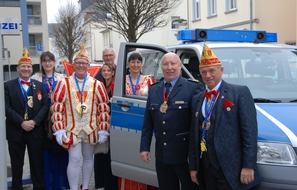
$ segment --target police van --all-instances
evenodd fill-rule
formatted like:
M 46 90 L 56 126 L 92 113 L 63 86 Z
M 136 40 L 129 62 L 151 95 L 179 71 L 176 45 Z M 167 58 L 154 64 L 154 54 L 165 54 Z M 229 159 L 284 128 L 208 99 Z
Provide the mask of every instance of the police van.
M 118 56 L 117 68 L 114 95 L 112 99 L 111 130 L 111 140 L 110 145 L 111 149 L 112 169 L 114 175 L 152 185 L 158 187 L 155 169 L 154 156 L 154 142 L 152 142 L 151 149 L 152 159 L 149 164 L 142 162 L 139 152 L 141 132 L 147 96 L 126 95 L 125 89 L 128 55 L 130 51 L 140 51 L 143 57 L 142 74 L 149 75 L 154 78 L 156 82 L 162 80 L 161 59 L 164 54 L 170 51 L 176 53 L 180 58 L 183 64 L 181 74 L 185 78 L 202 81 L 199 71 L 199 62 L 202 52 L 204 41 L 208 45 L 221 61 L 224 67 L 223 80 L 230 83 L 248 86 L 253 96 L 257 112 L 258 128 L 258 168 L 262 178 L 260 189 L 297 189 L 297 47 L 293 46 L 276 44 L 277 38 L 277 33 L 262 31 L 205 29 L 200 28 L 191 30 L 182 30 L 178 32 L 178 38 L 182 41 L 179 45 L 167 47 L 149 44 L 129 43 L 122 43 Z

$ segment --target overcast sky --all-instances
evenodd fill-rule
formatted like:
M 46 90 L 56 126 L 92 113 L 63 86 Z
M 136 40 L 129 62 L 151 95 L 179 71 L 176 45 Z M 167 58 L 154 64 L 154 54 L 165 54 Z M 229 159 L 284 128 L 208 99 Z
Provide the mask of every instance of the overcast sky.
M 55 22 L 55 18 L 57 14 L 59 9 L 61 6 L 65 6 L 67 3 L 69 1 L 74 3 L 77 4 L 78 0 L 47 0 L 47 11 L 48 23 L 52 23 Z

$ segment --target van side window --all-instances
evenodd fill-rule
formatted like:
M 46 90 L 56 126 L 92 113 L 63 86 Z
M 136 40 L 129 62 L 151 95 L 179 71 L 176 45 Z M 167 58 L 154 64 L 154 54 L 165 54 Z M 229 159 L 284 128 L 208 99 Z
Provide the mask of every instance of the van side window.
M 125 84 L 125 91 L 126 95 L 134 95 L 138 96 L 147 97 L 150 86 L 156 82 L 160 81 L 163 77 L 162 71 L 160 69 L 160 62 L 162 57 L 164 53 L 159 51 L 153 50 L 149 50 L 137 49 L 136 51 L 130 52 L 127 55 L 126 71 Z

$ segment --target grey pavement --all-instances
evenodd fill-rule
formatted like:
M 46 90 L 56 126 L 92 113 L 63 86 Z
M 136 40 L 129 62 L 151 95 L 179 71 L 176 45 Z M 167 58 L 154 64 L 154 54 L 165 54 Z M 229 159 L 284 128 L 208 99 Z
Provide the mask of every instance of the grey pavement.
M 25 157 L 23 172 L 23 176 L 30 176 L 30 174 L 29 161 L 27 152 L 26 150 Z M 94 185 L 94 172 L 90 182 L 89 189 L 90 190 L 95 190 Z M 24 190 L 33 190 L 33 185 L 31 184 L 27 185 L 24 185 Z M 7 165 L 10 166 L 10 160 L 8 150 L 7 148 Z M 80 178 L 79 182 L 80 184 L 82 180 L 81 176 L 82 177 L 80 173 Z M 8 177 L 10 177 L 10 172 L 8 168 Z M 81 160 L 82 162 L 82 159 Z

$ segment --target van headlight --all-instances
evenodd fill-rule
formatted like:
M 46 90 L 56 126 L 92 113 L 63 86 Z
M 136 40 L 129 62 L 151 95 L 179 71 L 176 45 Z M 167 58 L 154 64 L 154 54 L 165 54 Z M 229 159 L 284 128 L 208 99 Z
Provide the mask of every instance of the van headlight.
M 297 165 L 297 161 L 296 154 L 293 148 L 290 144 L 271 142 L 258 142 L 257 161 L 257 163 L 264 164 L 271 164 L 290 165 Z

